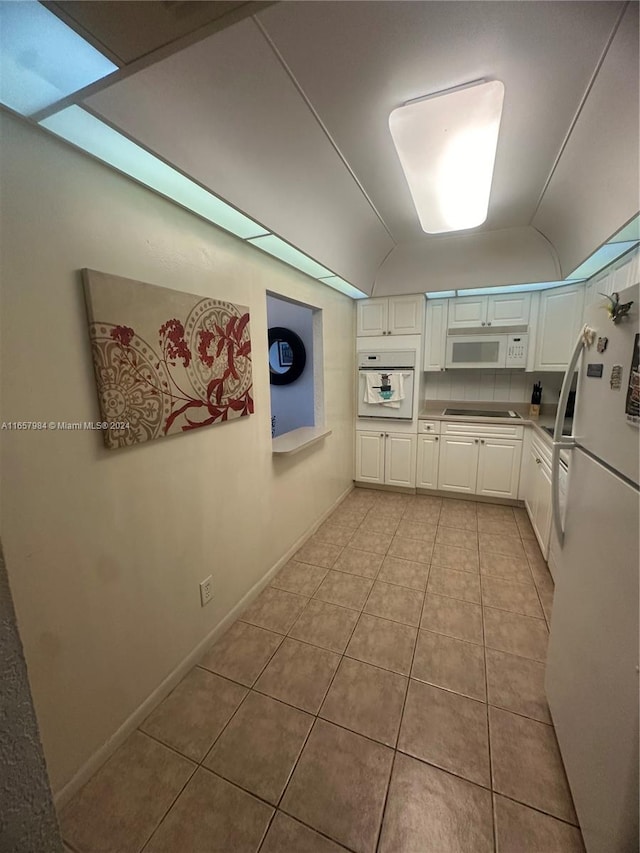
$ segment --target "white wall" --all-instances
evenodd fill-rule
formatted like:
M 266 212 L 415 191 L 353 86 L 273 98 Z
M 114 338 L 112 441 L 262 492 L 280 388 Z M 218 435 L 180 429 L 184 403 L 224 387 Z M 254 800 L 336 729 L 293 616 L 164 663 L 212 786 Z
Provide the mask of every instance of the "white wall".
M 276 419 L 275 437 L 300 427 L 314 425 L 314 385 L 313 318 L 312 309 L 271 296 L 267 296 L 267 318 L 269 328 L 276 326 L 287 328 L 296 333 L 300 338 L 305 347 L 307 360 L 302 375 L 290 385 L 270 385 L 271 413 Z
M 250 306 L 253 348 L 255 415 L 118 452 L 105 450 L 96 432 L 0 432 L 4 484 L 2 535 L 33 694 L 53 789 L 58 792 L 267 572 L 351 485 L 353 465 L 353 344 L 355 312 L 351 300 L 311 280 L 7 114 L 2 114 L 2 382 L 3 416 L 6 420 L 83 421 L 99 417 L 79 271 L 85 267 Z M 334 434 L 293 458 L 274 458 L 271 453 L 266 304 L 266 290 L 316 305 L 323 309 L 326 400 L 326 421 Z M 198 581 L 212 573 L 214 602 L 200 608 Z

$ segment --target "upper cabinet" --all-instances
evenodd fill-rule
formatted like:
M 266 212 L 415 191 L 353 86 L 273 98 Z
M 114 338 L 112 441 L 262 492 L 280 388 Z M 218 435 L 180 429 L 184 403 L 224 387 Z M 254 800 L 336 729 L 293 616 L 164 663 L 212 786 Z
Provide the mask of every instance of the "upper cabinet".
M 541 371 L 565 371 L 582 324 L 584 295 L 584 284 L 572 285 L 540 292 L 540 299 L 535 352 L 534 369 Z
M 357 302 L 357 336 L 406 335 L 422 334 L 424 303 L 426 298 L 421 294 L 416 295 L 378 298 L 361 300 Z
M 428 372 L 433 371 L 441 371 L 445 369 L 447 320 L 449 303 L 454 300 L 446 299 L 428 299 L 426 307 L 423 370 Z
M 500 327 L 522 325 L 527 325 L 529 321 L 531 298 L 530 294 L 501 294 L 493 296 L 468 296 L 449 299 L 449 308 L 448 327 L 452 329 L 471 328 L 486 326 Z

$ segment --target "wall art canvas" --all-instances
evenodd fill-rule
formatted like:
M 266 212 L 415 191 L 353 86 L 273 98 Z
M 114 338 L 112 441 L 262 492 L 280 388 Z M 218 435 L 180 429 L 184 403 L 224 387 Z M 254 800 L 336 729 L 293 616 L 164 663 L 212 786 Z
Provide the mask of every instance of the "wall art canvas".
M 92 351 L 105 444 L 110 449 L 136 444 L 247 416 L 253 412 L 251 346 L 248 308 L 212 298 L 205 298 L 91 270 L 82 270 Z

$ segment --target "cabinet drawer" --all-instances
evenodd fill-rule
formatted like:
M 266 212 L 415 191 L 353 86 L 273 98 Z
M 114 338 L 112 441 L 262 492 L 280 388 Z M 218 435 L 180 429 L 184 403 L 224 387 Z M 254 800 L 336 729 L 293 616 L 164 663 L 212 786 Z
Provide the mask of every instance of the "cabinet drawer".
M 540 458 L 549 469 L 551 468 L 552 454 L 552 448 L 536 436 L 534 436 L 532 440 L 532 452 L 535 457 Z
M 418 432 L 426 434 L 440 434 L 441 421 L 432 421 L 420 420 L 418 423 Z
M 441 433 L 444 435 L 459 436 L 469 436 L 489 438 L 501 438 L 522 439 L 524 435 L 524 427 L 520 425 L 502 424 L 496 424 L 480 422 L 467 422 L 459 421 L 457 422 L 442 422 L 441 427 Z

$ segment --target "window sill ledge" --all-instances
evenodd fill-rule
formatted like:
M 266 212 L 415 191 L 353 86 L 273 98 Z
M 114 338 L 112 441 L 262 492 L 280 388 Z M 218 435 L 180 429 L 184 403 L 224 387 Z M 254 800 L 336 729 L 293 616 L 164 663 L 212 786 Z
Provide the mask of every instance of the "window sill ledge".
M 275 455 L 291 455 L 319 441 L 332 433 L 332 430 L 325 427 L 317 427 L 302 427 L 283 434 L 272 440 L 272 453 Z

